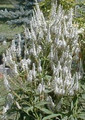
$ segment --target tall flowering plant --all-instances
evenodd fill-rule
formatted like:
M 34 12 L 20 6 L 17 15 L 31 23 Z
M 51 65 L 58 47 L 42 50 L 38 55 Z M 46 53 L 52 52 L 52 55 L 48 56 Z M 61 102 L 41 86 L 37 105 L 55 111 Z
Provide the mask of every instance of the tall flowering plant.
M 57 8 L 57 3 L 53 3 L 49 19 L 47 20 L 46 21 L 39 7 L 38 3 L 36 1 L 36 7 L 33 14 L 32 20 L 30 23 L 30 28 L 25 28 L 24 35 L 24 39 L 22 39 L 20 33 L 18 36 L 17 44 L 15 39 L 12 40 L 12 43 L 10 47 L 6 52 L 6 54 L 3 54 L 3 66 L 9 66 L 13 74 L 9 75 L 7 73 L 5 69 L 4 74 L 4 83 L 9 93 L 8 96 L 8 101 L 12 100 L 9 106 L 9 102 L 4 106 L 3 111 L 3 118 L 7 118 L 6 113 L 11 109 L 19 113 L 19 118 L 20 120 L 23 116 L 23 120 L 28 119 L 28 118 L 33 120 L 36 119 L 41 119 L 46 120 L 46 116 L 49 115 L 47 119 L 50 118 L 54 118 L 58 119 L 61 118 L 63 119 L 61 115 L 56 113 L 59 110 L 64 110 L 61 105 L 62 98 L 65 96 L 71 97 L 73 96 L 78 92 L 79 88 L 79 81 L 82 77 L 83 69 L 81 60 L 79 56 L 80 51 L 79 36 L 79 31 L 77 27 L 75 27 L 75 23 L 73 23 L 73 10 L 71 9 L 67 12 L 63 10 L 61 5 Z

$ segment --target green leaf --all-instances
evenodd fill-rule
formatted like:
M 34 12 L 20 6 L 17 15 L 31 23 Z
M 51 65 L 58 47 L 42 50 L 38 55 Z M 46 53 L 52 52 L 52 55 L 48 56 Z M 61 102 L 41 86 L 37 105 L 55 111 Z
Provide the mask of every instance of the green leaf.
M 33 113 L 33 106 L 29 107 L 26 107 L 21 110 L 28 115 L 29 115 L 29 111 L 32 111 Z
M 33 110 L 33 106 L 29 107 L 27 111 L 32 111 Z
M 80 113 L 78 118 L 83 119 L 81 120 L 85 120 L 85 113 L 81 113 L 81 115 Z
M 48 102 L 40 102 L 35 106 L 42 106 L 48 104 Z
M 71 120 L 75 120 L 75 119 L 72 114 L 69 118 Z
M 45 78 L 47 80 L 51 80 L 52 77 L 48 75 L 46 75 Z
M 68 117 L 66 116 L 61 120 L 68 120 Z
M 24 113 L 25 111 L 28 115 L 29 111 L 33 111 L 33 106 L 25 108 L 24 109 Z
M 50 115 L 46 117 L 45 117 L 41 120 L 49 120 L 53 118 L 55 118 L 59 116 L 61 116 L 61 114 L 53 114 L 51 115 Z
M 53 112 L 45 108 L 44 108 L 37 106 L 35 107 L 39 109 L 46 114 L 53 114 Z
M 73 100 L 71 103 L 71 111 L 73 109 L 74 105 L 73 104 Z
M 85 94 L 82 94 L 82 98 L 85 99 Z

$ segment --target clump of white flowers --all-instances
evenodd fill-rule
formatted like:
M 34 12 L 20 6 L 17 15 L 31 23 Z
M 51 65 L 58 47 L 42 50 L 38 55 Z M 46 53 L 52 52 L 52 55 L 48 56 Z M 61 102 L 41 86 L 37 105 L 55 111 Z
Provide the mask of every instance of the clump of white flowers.
M 5 65 L 7 65 L 12 69 L 13 69 L 16 76 L 19 76 L 20 72 L 22 71 L 26 73 L 26 81 L 28 81 L 28 84 L 33 83 L 36 89 L 36 91 L 39 91 L 39 94 L 45 93 L 47 86 L 56 95 L 74 95 L 77 90 L 78 92 L 79 86 L 79 79 L 81 79 L 83 70 L 81 62 L 81 59 L 79 58 L 80 48 L 78 31 L 79 31 L 77 27 L 75 27 L 72 19 L 73 17 L 73 10 L 71 9 L 67 12 L 63 10 L 61 4 L 58 8 L 57 12 L 56 13 L 57 6 L 58 5 L 53 3 L 51 13 L 49 19 L 46 21 L 39 7 L 38 3 L 36 3 L 36 7 L 33 14 L 32 20 L 30 23 L 30 30 L 29 28 L 25 28 L 25 33 L 24 31 L 25 37 L 23 51 L 22 48 L 22 39 L 19 33 L 19 38 L 17 42 L 17 44 L 15 44 L 15 40 L 12 41 L 12 45 L 11 46 L 3 56 L 3 60 Z M 52 100 L 51 101 L 52 98 L 48 95 L 47 97 L 53 106 L 55 106 Z M 10 88 L 7 81 L 7 86 L 6 84 L 6 80 L 5 81 L 6 88 L 8 85 L 8 89 L 10 89 L 11 85 Z M 6 78 L 8 81 L 7 75 L 5 75 L 5 80 Z M 48 76 L 47 78 L 46 80 L 46 76 Z

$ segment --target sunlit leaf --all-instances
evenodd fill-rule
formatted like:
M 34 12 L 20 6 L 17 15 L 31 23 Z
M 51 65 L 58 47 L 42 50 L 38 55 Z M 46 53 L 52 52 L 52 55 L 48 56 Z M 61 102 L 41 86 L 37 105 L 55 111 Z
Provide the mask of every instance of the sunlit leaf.
M 81 120 L 85 120 L 85 113 L 81 113 L 81 115 L 80 113 L 78 118 L 83 119 Z
M 37 108 L 46 114 L 53 114 L 53 112 L 45 108 L 44 108 L 37 106 L 35 107 Z
M 85 99 L 85 94 L 82 94 L 82 98 Z
M 50 115 L 46 117 L 45 117 L 41 120 L 49 120 L 53 118 L 55 118 L 61 116 L 61 114 L 54 114 Z M 60 120 L 59 118 L 58 120 Z

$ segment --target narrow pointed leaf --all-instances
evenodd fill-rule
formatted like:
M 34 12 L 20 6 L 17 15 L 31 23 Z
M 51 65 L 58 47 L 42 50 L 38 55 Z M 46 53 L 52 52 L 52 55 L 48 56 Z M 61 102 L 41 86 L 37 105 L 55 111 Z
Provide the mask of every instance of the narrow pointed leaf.
M 45 108 L 44 108 L 37 106 L 35 107 L 39 109 L 46 114 L 53 114 L 53 112 Z
M 49 120 L 53 118 L 55 118 L 59 116 L 61 116 L 61 114 L 53 114 L 51 115 L 50 115 L 46 117 L 45 117 L 41 120 Z

